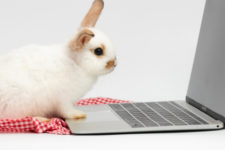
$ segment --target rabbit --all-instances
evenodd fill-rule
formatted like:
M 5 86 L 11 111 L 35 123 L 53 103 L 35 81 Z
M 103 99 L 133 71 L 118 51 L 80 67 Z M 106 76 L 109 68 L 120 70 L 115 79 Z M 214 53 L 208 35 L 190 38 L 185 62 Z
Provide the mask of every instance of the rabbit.
M 20 118 L 28 116 L 39 118 L 41 120 L 47 120 L 52 117 L 59 117 L 65 119 L 77 119 L 86 117 L 85 113 L 75 109 L 73 106 L 87 91 L 89 91 L 97 80 L 99 76 L 112 72 L 116 66 L 116 56 L 114 48 L 108 37 L 102 32 L 96 29 L 95 25 L 99 17 L 104 6 L 103 0 L 95 0 L 92 5 L 89 11 L 83 20 L 79 28 L 75 37 L 65 44 L 59 44 L 47 46 L 30 45 L 15 50 L 5 55 L 1 56 L 0 63 L 0 118 Z

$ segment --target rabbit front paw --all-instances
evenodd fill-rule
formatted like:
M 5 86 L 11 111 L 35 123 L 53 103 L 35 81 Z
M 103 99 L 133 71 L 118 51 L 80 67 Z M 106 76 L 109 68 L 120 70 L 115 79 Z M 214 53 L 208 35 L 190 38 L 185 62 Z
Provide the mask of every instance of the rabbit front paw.
M 33 117 L 33 118 L 38 120 L 42 122 L 50 122 L 51 119 L 43 117 L 37 116 L 35 117 Z
M 65 119 L 79 119 L 86 118 L 86 114 L 84 112 L 77 110 L 73 110 L 69 111 L 67 111 L 67 112 L 63 114 L 65 115 L 63 115 Z

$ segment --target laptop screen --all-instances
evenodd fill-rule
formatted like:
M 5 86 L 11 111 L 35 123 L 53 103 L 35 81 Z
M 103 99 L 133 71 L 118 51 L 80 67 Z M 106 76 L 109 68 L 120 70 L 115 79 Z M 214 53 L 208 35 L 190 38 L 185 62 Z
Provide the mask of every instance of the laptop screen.
M 216 113 L 222 117 L 224 122 L 225 114 L 225 0 L 207 0 L 206 3 L 199 39 L 197 48 L 193 67 L 191 77 L 187 94 L 187 99 L 191 98 L 190 99 L 200 104 L 203 110 L 209 108 L 211 111 Z

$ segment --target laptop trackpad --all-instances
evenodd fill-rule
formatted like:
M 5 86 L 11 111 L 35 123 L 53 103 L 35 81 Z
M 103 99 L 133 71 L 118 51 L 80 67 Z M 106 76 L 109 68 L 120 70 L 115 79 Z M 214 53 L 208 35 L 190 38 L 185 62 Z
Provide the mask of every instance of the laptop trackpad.
M 85 122 L 100 122 L 105 121 L 103 122 L 108 121 L 120 121 L 119 117 L 117 117 L 114 113 L 109 110 L 110 111 L 99 111 L 87 113 L 87 119 L 86 117 Z
M 112 122 L 116 121 L 120 121 L 120 118 L 115 114 L 113 112 L 109 106 L 105 105 L 97 105 L 93 106 L 79 106 L 75 108 L 79 110 L 80 110 L 86 113 L 87 115 L 88 116 L 84 119 L 76 120 L 76 122 L 86 122 L 84 123 L 93 122 L 108 122 L 108 121 Z

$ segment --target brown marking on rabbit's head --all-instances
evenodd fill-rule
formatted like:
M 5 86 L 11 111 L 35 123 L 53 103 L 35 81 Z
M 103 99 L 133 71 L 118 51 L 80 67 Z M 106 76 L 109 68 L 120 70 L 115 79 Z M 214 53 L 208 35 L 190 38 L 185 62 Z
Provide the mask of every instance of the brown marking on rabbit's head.
M 110 69 L 114 67 L 116 67 L 116 58 L 113 60 L 108 61 L 106 65 L 106 69 Z
M 87 14 L 83 20 L 81 24 L 81 30 L 76 36 L 69 44 L 69 48 L 72 50 L 78 50 L 84 48 L 85 44 L 86 44 L 95 36 L 93 32 L 88 28 L 93 27 L 94 27 L 101 13 L 104 6 L 104 4 L 103 0 L 95 0 L 92 5 Z
M 79 50 L 84 48 L 84 47 L 91 39 L 92 38 L 95 36 L 93 32 L 91 30 L 87 29 L 82 29 L 77 35 L 69 44 L 69 48 L 72 50 Z
M 103 8 L 104 8 L 104 4 L 103 0 L 95 0 L 92 5 L 90 9 L 89 10 L 89 11 L 83 20 L 81 24 L 81 27 L 93 27 L 95 26 L 98 19 L 101 13 Z
M 104 44 L 101 44 L 101 46 L 91 49 L 91 52 L 95 55 L 97 56 L 95 57 L 102 58 L 105 56 L 106 48 Z M 96 51 L 97 49 L 101 49 L 99 50 L 103 52 L 100 53 L 98 52 L 97 54 Z

